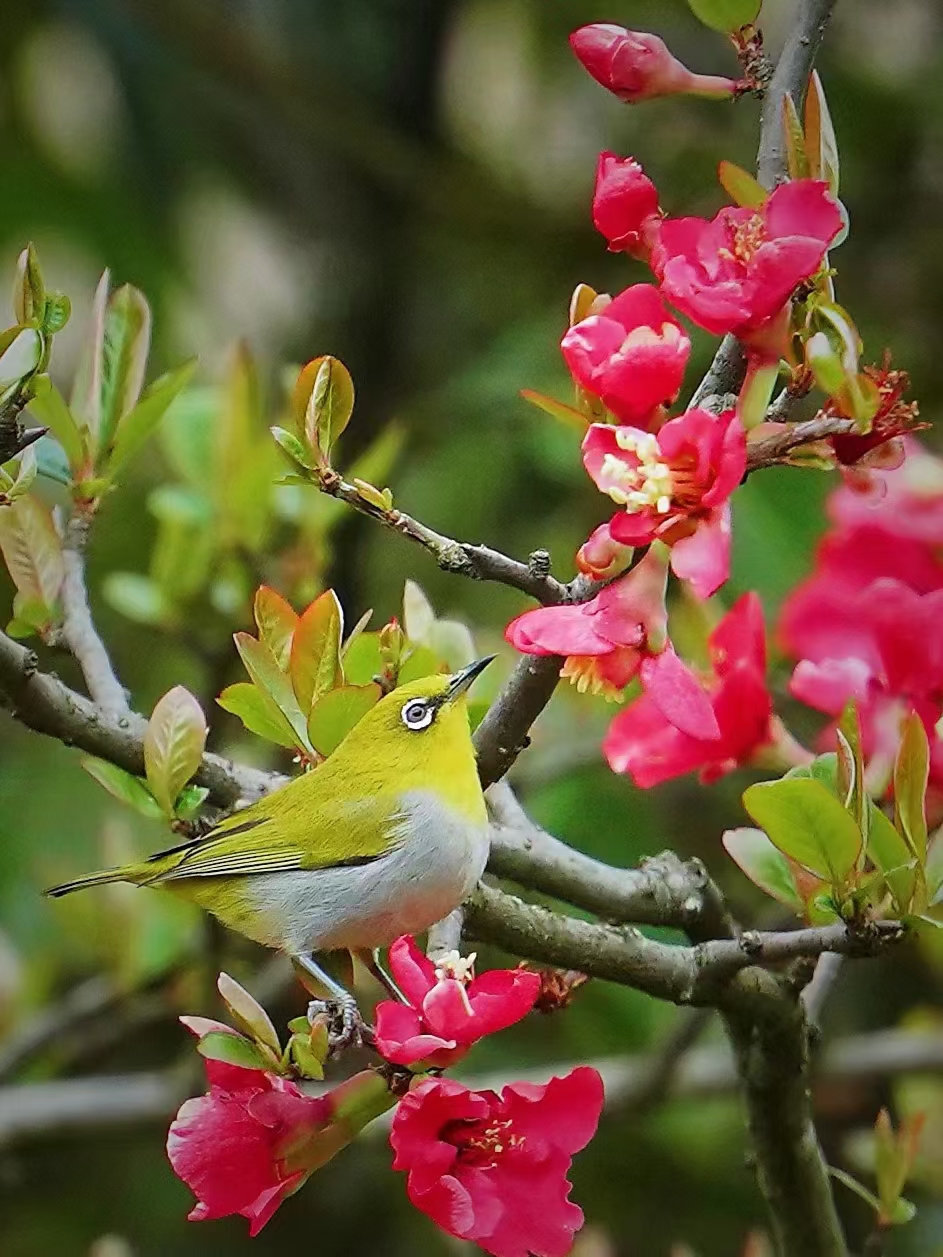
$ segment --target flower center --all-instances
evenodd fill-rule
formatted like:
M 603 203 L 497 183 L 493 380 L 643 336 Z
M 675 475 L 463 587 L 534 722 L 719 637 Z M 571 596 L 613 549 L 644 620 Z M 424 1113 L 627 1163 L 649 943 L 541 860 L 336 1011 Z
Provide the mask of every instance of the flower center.
M 661 458 L 661 452 L 654 434 L 616 429 L 615 438 L 619 448 L 635 456 L 637 462 L 635 466 L 615 454 L 605 454 L 601 472 L 608 482 L 606 491 L 613 501 L 622 506 L 630 513 L 652 507 L 658 514 L 667 514 L 670 510 L 674 488 L 671 469 Z
M 756 252 L 764 242 L 766 237 L 764 221 L 761 215 L 755 214 L 743 222 L 727 224 L 729 247 L 719 250 L 720 255 L 732 261 L 737 261 L 745 265 L 749 263 Z
M 457 951 L 453 950 L 438 958 L 435 969 L 435 976 L 438 981 L 449 979 L 455 980 L 467 985 L 474 979 L 474 968 L 478 953 L 472 953 L 465 958 Z
M 525 1137 L 514 1133 L 511 1120 L 495 1118 L 488 1122 L 458 1121 L 449 1124 L 442 1130 L 440 1138 L 456 1146 L 460 1162 L 482 1169 L 493 1168 L 508 1150 L 520 1147 L 525 1143 Z

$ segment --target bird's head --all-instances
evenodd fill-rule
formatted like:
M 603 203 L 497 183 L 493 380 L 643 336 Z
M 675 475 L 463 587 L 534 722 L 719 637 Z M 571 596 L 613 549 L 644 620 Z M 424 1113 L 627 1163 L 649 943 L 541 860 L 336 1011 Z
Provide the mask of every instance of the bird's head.
M 422 764 L 435 773 L 448 770 L 447 759 L 452 754 L 467 754 L 470 750 L 470 732 L 465 698 L 473 682 L 495 656 L 487 656 L 474 662 L 451 676 L 439 674 L 417 679 L 399 687 L 384 697 L 365 715 L 348 737 L 349 750 L 355 753 L 369 747 L 382 750 L 388 766 L 398 761 L 405 769 L 409 764 Z

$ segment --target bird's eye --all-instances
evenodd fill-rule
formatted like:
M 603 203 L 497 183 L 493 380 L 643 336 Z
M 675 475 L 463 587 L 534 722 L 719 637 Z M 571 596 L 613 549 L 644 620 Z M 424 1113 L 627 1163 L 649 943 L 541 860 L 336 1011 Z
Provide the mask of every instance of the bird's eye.
M 422 699 L 408 701 L 402 708 L 401 715 L 403 722 L 407 728 L 413 731 L 418 731 L 428 728 L 433 722 L 435 715 L 435 707 Z

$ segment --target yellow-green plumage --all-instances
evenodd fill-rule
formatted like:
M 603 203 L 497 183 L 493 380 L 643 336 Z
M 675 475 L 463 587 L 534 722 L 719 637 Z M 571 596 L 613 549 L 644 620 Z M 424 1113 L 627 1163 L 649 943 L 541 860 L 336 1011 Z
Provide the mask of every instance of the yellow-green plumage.
M 171 848 L 140 863 L 92 874 L 50 890 L 52 896 L 116 880 L 164 888 L 211 911 L 226 925 L 262 943 L 294 954 L 341 947 L 379 947 L 401 933 L 422 931 L 461 902 L 479 879 L 487 854 L 487 821 L 470 734 L 464 692 L 481 667 L 474 665 L 456 677 L 432 676 L 396 689 L 370 710 L 323 765 L 223 821 L 205 837 Z M 413 713 L 432 713 L 427 728 L 408 728 L 404 715 L 411 706 Z

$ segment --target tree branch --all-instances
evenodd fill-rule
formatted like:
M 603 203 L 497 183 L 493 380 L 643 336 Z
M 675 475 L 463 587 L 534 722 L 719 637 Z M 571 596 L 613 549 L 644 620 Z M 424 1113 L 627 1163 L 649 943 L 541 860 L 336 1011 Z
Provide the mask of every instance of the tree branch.
M 822 415 L 802 422 L 781 425 L 781 429 L 748 444 L 747 474 L 762 468 L 773 466 L 782 462 L 786 455 L 799 446 L 825 439 L 829 436 L 849 433 L 855 431 L 855 424 L 853 420 L 837 416 L 826 416 Z
M 116 676 L 107 651 L 94 625 L 89 604 L 85 575 L 85 553 L 90 523 L 86 516 L 73 512 L 66 525 L 62 547 L 64 574 L 61 595 L 64 619 L 62 632 L 65 642 L 81 668 L 91 697 L 107 715 L 121 716 L 129 711 L 126 691 Z

